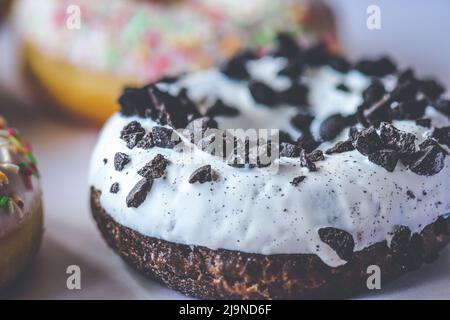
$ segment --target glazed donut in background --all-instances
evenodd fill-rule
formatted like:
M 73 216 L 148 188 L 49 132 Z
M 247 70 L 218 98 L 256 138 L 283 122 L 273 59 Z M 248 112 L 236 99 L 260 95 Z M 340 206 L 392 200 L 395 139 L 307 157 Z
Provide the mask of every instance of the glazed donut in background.
M 17 130 L 8 127 L 4 118 L 0 116 L 0 291 L 13 281 L 27 266 L 38 251 L 43 233 L 43 215 L 42 198 L 39 180 L 39 175 L 36 165 L 36 160 L 31 152 L 30 147 L 21 137 Z
M 224 60 L 244 48 L 250 46 L 263 46 L 270 42 L 278 32 L 284 30 L 306 41 L 319 37 L 326 38 L 330 46 L 336 46 L 334 24 L 330 10 L 319 1 L 299 0 L 283 0 L 279 1 L 263 0 L 248 1 L 224 0 L 215 1 L 203 0 L 157 1 L 111 0 L 41 0 L 20 0 L 15 7 L 15 22 L 24 40 L 25 60 L 32 72 L 54 99 L 74 115 L 101 123 L 117 109 L 116 98 L 124 85 L 139 85 L 164 77 L 208 67 Z M 67 28 L 68 17 L 74 5 L 80 9 L 80 29 Z
M 279 299 L 347 297 L 367 289 L 367 270 L 370 265 L 379 266 L 383 284 L 436 258 L 438 251 L 450 242 L 450 100 L 443 98 L 444 87 L 434 80 L 417 78 L 412 70 L 401 70 L 388 58 L 351 62 L 327 51 L 323 45 L 302 48 L 286 35 L 280 35 L 275 49 L 260 57 L 250 50 L 233 58 L 222 67 L 185 75 L 171 83 L 162 81 L 139 88 L 127 88 L 119 99 L 122 109 L 104 125 L 91 160 L 90 176 L 92 213 L 102 234 L 108 243 L 127 262 L 144 273 L 183 293 L 204 298 L 239 299 Z M 269 140 L 270 147 L 279 148 L 279 156 L 261 162 L 267 150 L 266 144 L 257 139 L 256 156 L 250 139 L 229 135 L 228 128 L 254 128 L 281 129 L 277 139 Z M 231 142 L 232 150 L 223 152 L 222 146 Z

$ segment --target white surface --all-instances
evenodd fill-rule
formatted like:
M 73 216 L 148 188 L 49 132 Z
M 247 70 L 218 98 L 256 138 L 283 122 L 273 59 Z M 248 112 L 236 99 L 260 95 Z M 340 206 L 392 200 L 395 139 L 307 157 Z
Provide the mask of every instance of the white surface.
M 94 145 L 97 132 L 53 118 L 42 118 L 33 113 L 21 114 L 22 119 L 28 116 L 28 121 L 17 121 L 10 117 L 12 124 L 17 125 L 33 144 L 40 164 L 44 194 L 46 217 L 46 232 L 41 250 L 29 273 L 16 288 L 7 293 L 7 297 L 15 299 L 25 298 L 30 299 L 162 299 L 183 298 L 185 297 L 139 275 L 124 264 L 107 246 L 101 238 L 90 215 L 88 200 L 87 172 L 90 154 Z M 379 1 L 330 0 L 329 2 L 338 9 L 341 20 L 341 34 L 351 56 L 371 55 L 386 52 L 393 52 L 395 57 L 405 65 L 416 64 L 424 74 L 434 74 L 450 85 L 448 56 L 450 42 L 444 40 L 450 28 L 449 10 L 450 2 L 445 0 L 427 1 L 415 1 L 413 6 L 409 0 Z M 389 285 L 383 286 L 383 291 L 366 294 L 359 298 L 388 299 L 450 299 L 450 248 L 447 248 L 436 262 L 401 278 Z M 386 19 L 382 31 L 368 31 L 365 27 L 365 10 L 368 4 L 381 4 L 382 14 Z M 82 275 L 82 288 L 79 292 L 66 289 L 66 267 L 73 264 L 81 266 Z M 3 46 L 0 55 L 0 65 L 5 62 Z M 0 96 L 2 113 L 5 100 Z M 10 77 L 4 77 L 9 83 Z

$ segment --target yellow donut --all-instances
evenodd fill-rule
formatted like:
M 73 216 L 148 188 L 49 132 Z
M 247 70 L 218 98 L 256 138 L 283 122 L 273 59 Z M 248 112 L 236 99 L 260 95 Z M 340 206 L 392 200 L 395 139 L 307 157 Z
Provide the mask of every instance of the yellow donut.
M 139 85 L 139 80 L 123 77 L 112 74 L 95 72 L 81 69 L 67 62 L 39 51 L 36 47 L 29 43 L 26 45 L 25 54 L 27 64 L 33 74 L 53 99 L 59 104 L 65 107 L 65 111 L 78 118 L 87 119 L 95 124 L 99 124 L 109 117 L 111 113 L 118 109 L 117 98 L 125 85 Z

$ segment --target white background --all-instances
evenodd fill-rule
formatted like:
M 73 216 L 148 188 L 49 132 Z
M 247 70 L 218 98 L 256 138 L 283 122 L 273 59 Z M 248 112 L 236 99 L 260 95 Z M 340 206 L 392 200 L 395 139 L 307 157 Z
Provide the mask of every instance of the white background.
M 54 115 L 41 114 L 39 106 L 25 107 L 15 99 L 0 94 L 0 111 L 7 114 L 11 122 L 23 132 L 33 144 L 40 163 L 44 193 L 46 220 L 46 231 L 41 251 L 29 272 L 18 285 L 7 293 L 7 298 L 58 299 L 104 299 L 119 298 L 124 299 L 185 298 L 179 294 L 144 278 L 128 267 L 108 248 L 101 238 L 89 213 L 87 173 L 90 154 L 95 142 L 97 129 L 70 122 Z M 329 2 L 335 9 L 338 17 L 340 34 L 346 52 L 353 58 L 388 53 L 403 66 L 414 65 L 421 75 L 434 75 L 450 86 L 450 1 L 443 0 L 423 1 L 394 0 L 378 1 L 354 0 L 334 0 Z M 357 298 L 416 299 L 450 299 L 450 248 L 447 248 L 438 261 L 406 276 L 389 285 L 383 285 L 383 291 L 366 294 Z M 11 50 L 10 37 L 0 36 L 0 81 L 7 92 L 18 91 L 20 100 L 24 100 L 25 93 L 19 87 L 13 72 L 17 55 Z M 66 287 L 66 268 L 72 264 L 80 266 L 82 271 L 82 290 L 69 292 Z M 381 7 L 382 29 L 378 31 L 369 31 L 366 27 L 366 9 L 369 4 L 377 4 Z

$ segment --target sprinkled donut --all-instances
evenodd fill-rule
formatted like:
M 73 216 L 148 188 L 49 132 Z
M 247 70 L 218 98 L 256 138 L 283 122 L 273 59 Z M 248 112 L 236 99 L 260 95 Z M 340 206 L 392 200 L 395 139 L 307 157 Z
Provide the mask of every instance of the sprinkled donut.
M 43 230 L 42 199 L 39 182 L 39 173 L 36 166 L 36 160 L 29 146 L 21 137 L 17 130 L 8 127 L 4 118 L 0 116 L 0 290 L 10 283 L 27 265 L 36 253 L 39 247 Z
M 185 294 L 206 298 L 245 299 L 279 299 L 348 297 L 366 289 L 367 267 L 379 265 L 383 283 L 433 260 L 450 239 L 450 156 L 450 101 L 445 99 L 443 86 L 435 80 L 417 78 L 412 70 L 400 70 L 388 57 L 352 62 L 327 50 L 323 44 L 301 47 L 283 33 L 273 48 L 262 55 L 251 50 L 236 55 L 221 67 L 181 76 L 170 83 L 162 81 L 139 88 L 127 88 L 119 99 L 121 110 L 108 121 L 102 130 L 91 160 L 90 176 L 92 213 L 104 238 L 126 261 L 146 274 Z M 265 140 L 257 137 L 256 152 L 250 152 L 251 139 L 233 135 L 237 128 L 279 129 L 278 133 Z M 268 161 L 262 157 L 268 145 L 272 151 Z M 232 145 L 231 152 L 221 152 L 224 145 Z
M 211 1 L 206 0 L 156 1 L 115 0 L 46 0 L 40 1 L 22 0 L 16 5 L 15 15 L 18 28 L 24 39 L 26 50 L 26 60 L 32 71 L 55 99 L 75 115 L 102 122 L 117 109 L 116 98 L 125 84 L 141 84 L 183 72 L 204 68 L 223 61 L 248 45 L 259 46 L 269 43 L 278 31 L 283 30 L 306 39 L 312 39 L 318 36 L 326 38 L 330 45 L 335 45 L 333 18 L 329 11 L 320 1 L 296 0 Z

